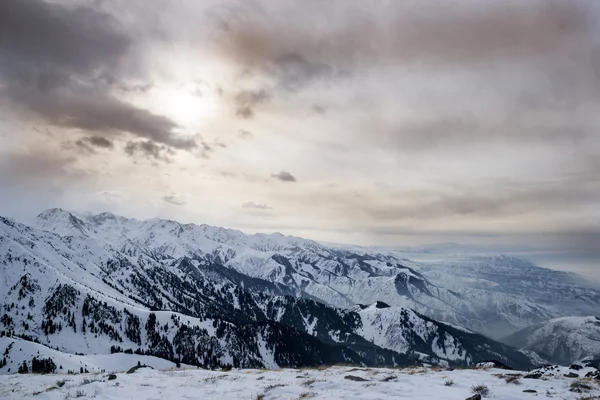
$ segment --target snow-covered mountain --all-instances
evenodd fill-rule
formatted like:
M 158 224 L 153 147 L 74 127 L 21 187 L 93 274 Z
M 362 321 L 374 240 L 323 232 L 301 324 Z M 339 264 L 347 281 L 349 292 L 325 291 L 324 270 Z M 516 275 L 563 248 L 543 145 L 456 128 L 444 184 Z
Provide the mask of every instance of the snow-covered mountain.
M 377 302 L 367 307 L 359 305 L 362 327 L 357 331 L 363 337 L 381 347 L 403 353 L 413 354 L 426 361 L 431 361 L 431 353 L 441 359 L 456 362 L 461 362 L 466 359 L 469 365 L 478 360 L 492 359 L 496 360 L 511 359 L 518 359 L 524 356 L 513 348 L 489 341 L 484 337 L 460 327 L 439 323 L 417 313 L 410 309 L 387 306 L 385 303 Z
M 512 256 L 493 254 L 459 254 L 448 253 L 429 256 L 417 256 L 413 254 L 415 266 L 430 282 L 460 293 L 465 302 L 474 305 L 485 324 L 482 328 L 467 324 L 463 325 L 497 339 L 531 325 L 564 316 L 583 316 L 595 314 L 600 307 L 600 291 L 583 278 L 572 273 L 541 268 L 528 261 Z M 393 254 L 407 257 L 406 252 Z
M 368 248 L 328 246 L 309 240 L 275 234 L 260 234 L 248 235 L 236 230 L 157 219 L 141 221 L 104 213 L 97 215 L 78 215 L 59 209 L 52 209 L 39 214 L 36 224 L 41 229 L 76 238 L 88 238 L 128 257 L 137 257 L 142 254 L 161 261 L 187 258 L 201 264 L 215 266 L 213 273 L 225 274 L 222 267 L 226 267 L 229 280 L 242 280 L 254 290 L 276 294 L 287 294 L 320 300 L 332 306 L 344 308 L 382 301 L 392 306 L 410 308 L 429 317 L 498 338 L 533 324 L 562 316 L 587 315 L 600 305 L 600 293 L 577 282 L 573 275 L 541 268 L 515 257 L 501 256 L 481 256 L 455 257 L 437 254 L 435 258 L 416 262 L 395 251 L 378 252 Z
M 431 285 L 421 274 L 389 255 L 371 255 L 331 249 L 312 241 L 280 235 L 246 235 L 237 231 L 161 220 L 139 221 L 107 214 L 80 216 L 56 208 L 40 214 L 37 224 L 43 231 L 0 217 L 0 256 L 3 333 L 25 337 L 66 352 L 83 354 L 129 351 L 210 367 L 228 364 L 246 367 L 309 365 L 328 363 L 359 363 L 369 365 L 407 365 L 419 359 L 442 364 L 462 364 L 493 358 L 524 369 L 532 364 L 525 354 L 480 335 L 447 325 L 401 307 L 390 308 L 377 322 L 368 311 L 334 307 L 316 299 L 344 299 L 344 305 L 354 306 L 353 298 L 385 298 L 386 292 L 376 293 L 374 286 L 390 288 L 392 300 L 402 297 L 443 304 L 443 298 L 460 298 L 460 294 Z M 371 285 L 371 297 L 362 294 Z
M 532 350 L 554 363 L 565 365 L 587 358 L 600 359 L 600 318 L 593 316 L 588 317 L 568 317 L 553 319 L 549 321 L 526 328 L 502 339 L 502 341 L 510 345 L 527 350 Z

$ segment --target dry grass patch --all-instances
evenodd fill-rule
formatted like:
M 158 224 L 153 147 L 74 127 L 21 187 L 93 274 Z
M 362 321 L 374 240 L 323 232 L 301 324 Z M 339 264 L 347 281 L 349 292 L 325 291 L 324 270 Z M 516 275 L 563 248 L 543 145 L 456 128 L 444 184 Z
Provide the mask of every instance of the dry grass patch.
M 222 379 L 228 376 L 227 374 L 222 374 L 224 375 L 212 375 L 207 377 L 203 379 L 203 382 L 213 384 L 217 382 L 217 380 Z
M 283 387 L 287 385 L 285 384 L 279 383 L 281 384 L 276 384 L 268 385 L 264 390 L 265 394 L 266 393 L 279 387 Z
M 325 380 L 320 380 L 313 378 L 311 378 L 301 383 L 302 386 L 308 387 L 315 383 L 320 382 L 325 382 Z
M 486 397 L 490 395 L 490 391 L 488 387 L 485 385 L 481 384 L 479 385 L 475 385 L 471 387 L 471 389 L 472 393 L 481 395 L 481 397 Z

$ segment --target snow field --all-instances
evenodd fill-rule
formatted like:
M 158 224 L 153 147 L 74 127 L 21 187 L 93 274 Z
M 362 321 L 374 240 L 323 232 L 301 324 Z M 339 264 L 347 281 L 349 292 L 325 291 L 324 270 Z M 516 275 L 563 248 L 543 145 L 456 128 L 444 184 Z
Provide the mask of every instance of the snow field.
M 238 370 L 225 372 L 191 369 L 165 371 L 149 369 L 141 369 L 131 374 L 119 373 L 115 380 L 108 380 L 107 374 L 59 375 L 0 375 L 0 398 L 7 399 L 35 398 L 42 399 L 88 398 L 113 400 L 118 399 L 245 399 L 249 400 L 322 399 L 384 400 L 391 399 L 464 399 L 472 395 L 472 386 L 483 385 L 488 386 L 490 398 L 512 400 L 540 397 L 562 399 L 580 399 L 582 394 L 568 391 L 573 380 L 560 375 L 550 376 L 545 379 L 519 379 L 519 384 L 506 382 L 506 374 L 517 372 L 496 369 L 482 370 L 437 370 L 425 368 L 401 369 L 375 369 L 344 367 L 331 367 L 323 369 Z M 600 396 L 600 387 L 597 382 L 588 380 L 591 390 L 586 396 Z M 62 387 L 57 387 L 57 380 L 67 379 Z M 535 390 L 537 393 L 525 393 L 524 390 Z M 346 379 L 350 376 L 357 380 Z

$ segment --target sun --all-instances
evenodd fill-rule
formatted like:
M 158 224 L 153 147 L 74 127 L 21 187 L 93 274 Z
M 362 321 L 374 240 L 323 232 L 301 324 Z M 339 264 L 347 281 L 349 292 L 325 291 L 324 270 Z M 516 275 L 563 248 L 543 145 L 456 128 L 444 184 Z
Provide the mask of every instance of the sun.
M 161 103 L 164 104 L 164 110 L 173 120 L 182 125 L 190 125 L 209 117 L 214 113 L 216 106 L 216 100 L 210 95 L 199 92 L 196 88 L 190 87 L 182 87 L 178 88 L 170 88 L 165 90 L 161 95 Z

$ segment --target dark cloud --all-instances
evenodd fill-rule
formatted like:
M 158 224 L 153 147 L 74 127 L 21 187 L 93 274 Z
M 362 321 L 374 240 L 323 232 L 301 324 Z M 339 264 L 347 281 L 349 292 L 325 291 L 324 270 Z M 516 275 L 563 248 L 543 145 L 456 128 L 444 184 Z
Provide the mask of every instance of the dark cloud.
M 179 197 L 176 193 L 171 193 L 171 194 L 163 196 L 162 199 L 166 202 L 172 204 L 172 205 L 181 206 L 186 204 L 186 202 Z
M 296 182 L 296 178 L 290 173 L 284 170 L 283 170 L 277 174 L 273 174 L 270 176 L 284 182 Z
M 124 132 L 178 149 L 188 150 L 196 148 L 195 140 L 181 138 L 173 131 L 179 126 L 167 117 L 157 115 L 121 100 L 110 92 L 110 87 L 102 83 L 102 77 L 111 76 L 114 81 L 123 82 L 126 68 L 122 65 L 136 54 L 132 50 L 134 39 L 117 21 L 115 17 L 85 5 L 66 5 L 35 0 L 3 1 L 0 5 L 0 51 L 0 81 L 4 84 L 0 89 L 0 94 L 11 101 L 21 111 L 32 113 L 52 125 L 94 132 L 118 135 Z
M 3 57 L 2 69 L 6 73 L 6 68 L 18 68 L 23 74 L 30 70 L 38 70 L 43 71 L 54 70 L 84 75 L 88 75 L 93 71 L 116 67 L 133 44 L 132 40 L 121 25 L 111 16 L 86 5 L 63 4 L 38 0 L 20 0 L 18 1 L 1 1 L 0 6 L 0 51 Z
M 98 148 L 109 149 L 114 149 L 114 143 L 110 140 L 104 137 L 98 136 L 90 136 L 77 140 L 74 144 L 84 151 L 91 153 L 94 153 L 95 151 L 94 147 Z
M 196 142 L 192 139 L 179 137 L 172 131 L 178 127 L 175 122 L 168 118 L 134 106 L 120 100 L 111 94 L 96 90 L 94 87 L 84 86 L 75 83 L 71 86 L 65 86 L 50 90 L 40 91 L 30 86 L 13 84 L 9 85 L 6 92 L 14 102 L 43 118 L 49 123 L 58 126 L 117 135 L 125 132 L 179 149 L 188 150 L 196 148 Z
M 84 139 L 92 145 L 99 147 L 110 149 L 111 149 L 115 146 L 114 145 L 112 141 L 104 137 L 96 136 L 91 136 Z
M 136 141 L 138 142 L 131 141 L 127 142 L 125 149 L 125 153 L 131 156 L 138 154 L 140 154 L 151 160 L 156 161 L 160 161 L 168 163 L 172 162 L 171 156 L 175 153 L 170 147 L 146 140 L 147 141 Z
M 235 96 L 235 101 L 236 115 L 241 118 L 245 119 L 249 119 L 253 117 L 255 113 L 254 109 L 256 106 L 268 101 L 271 97 L 270 93 L 263 89 L 262 90 L 252 91 L 249 90 L 241 91 Z
M 98 80 L 103 83 L 110 87 L 115 88 L 123 92 L 132 93 L 140 93 L 145 94 L 149 92 L 155 85 L 151 82 L 128 82 L 121 80 L 118 78 L 105 73 L 99 76 Z
M 223 39 L 220 43 L 225 55 L 242 65 L 263 67 L 283 62 L 303 71 L 300 75 L 309 76 L 331 73 L 327 65 L 348 66 L 359 66 L 363 63 L 400 64 L 415 63 L 460 64 L 498 59 L 529 59 L 552 54 L 558 49 L 582 44 L 577 42 L 587 36 L 593 23 L 588 11 L 594 6 L 590 1 L 542 0 L 526 1 L 508 0 L 501 3 L 456 1 L 439 4 L 414 2 L 380 1 L 373 5 L 360 1 L 334 1 L 324 2 L 315 0 L 298 3 L 288 2 L 245 2 L 237 7 L 229 7 L 215 14 L 219 24 L 226 20 L 228 29 L 222 29 Z
M 330 65 L 319 62 L 313 62 L 306 60 L 302 55 L 293 52 L 283 54 L 274 61 L 274 74 L 278 75 L 282 85 L 286 88 L 292 90 L 296 90 L 317 79 L 331 79 L 334 75 L 334 70 Z
M 262 203 L 263 204 L 259 204 L 252 202 L 245 202 L 243 203 L 242 204 L 242 208 L 251 209 L 266 210 L 270 210 L 273 208 L 272 207 L 266 204 Z

